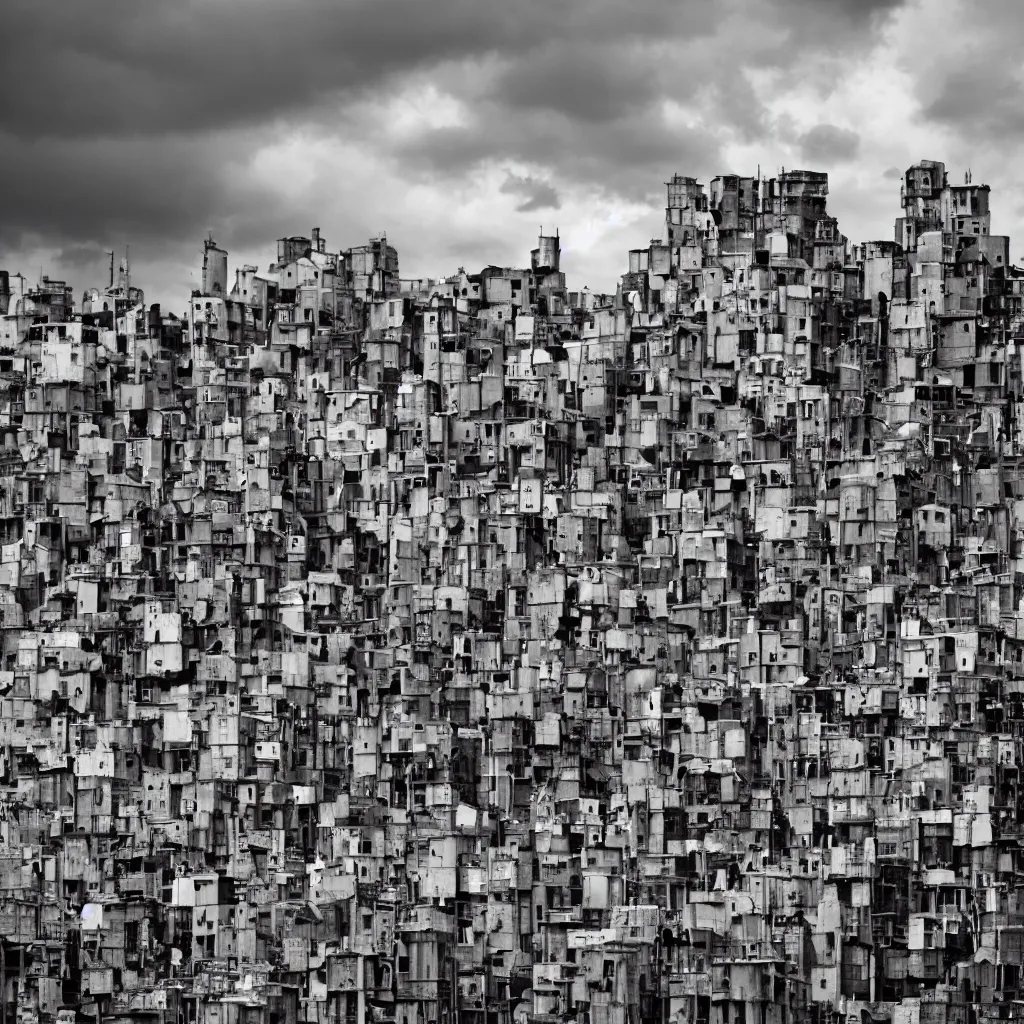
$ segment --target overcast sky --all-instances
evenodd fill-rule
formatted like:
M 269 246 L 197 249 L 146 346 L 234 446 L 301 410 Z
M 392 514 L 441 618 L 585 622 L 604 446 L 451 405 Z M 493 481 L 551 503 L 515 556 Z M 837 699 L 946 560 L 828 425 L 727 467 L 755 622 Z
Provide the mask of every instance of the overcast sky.
M 892 238 L 902 169 L 922 158 L 944 160 L 953 182 L 967 170 L 993 188 L 993 231 L 1024 236 L 1024 199 L 1017 185 L 1024 130 L 1019 44 L 1024 7 L 1015 0 L 355 0 L 89 0 L 6 0 L 0 51 L 0 269 L 69 279 L 78 298 L 84 287 L 106 283 L 106 250 L 131 246 L 133 280 L 154 300 L 179 313 L 197 279 L 206 231 L 230 250 L 230 268 L 251 261 L 264 270 L 275 254 L 275 238 L 320 226 L 331 250 L 356 245 L 383 231 L 398 249 L 403 277 L 526 262 L 540 226 L 560 229 L 569 284 L 610 291 L 626 265 L 626 250 L 659 235 L 664 180 L 675 171 L 708 180 L 718 173 L 773 174 L 783 165 L 829 172 L 831 210 L 851 239 Z

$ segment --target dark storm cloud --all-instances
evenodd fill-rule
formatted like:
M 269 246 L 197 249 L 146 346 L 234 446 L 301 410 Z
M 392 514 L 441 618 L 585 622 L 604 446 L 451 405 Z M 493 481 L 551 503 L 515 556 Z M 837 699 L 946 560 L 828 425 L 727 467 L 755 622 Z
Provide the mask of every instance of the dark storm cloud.
M 570 186 L 585 187 L 619 197 L 639 200 L 661 191 L 661 175 L 678 166 L 693 166 L 717 159 L 720 143 L 707 129 L 667 125 L 658 109 L 647 109 L 637 115 L 604 124 L 599 134 L 592 134 L 583 123 L 549 111 L 512 118 L 498 104 L 480 104 L 468 124 L 428 130 L 398 146 L 397 154 L 402 163 L 417 167 L 440 178 L 459 178 L 482 163 L 514 160 L 545 167 Z
M 526 55 L 520 60 L 507 62 L 503 72 L 497 76 L 489 92 L 492 100 L 510 108 L 526 111 L 554 112 L 585 123 L 599 125 L 647 107 L 660 92 L 656 72 L 642 60 L 630 60 L 623 45 L 592 47 L 577 43 L 568 47 L 557 44 L 544 46 Z
M 1024 27 L 1024 7 L 1016 0 L 988 0 L 981 9 L 963 0 L 958 7 L 945 15 L 946 23 L 962 25 L 968 31 L 958 32 L 951 52 L 940 52 L 929 58 L 928 53 L 908 55 L 903 63 L 916 82 L 916 91 L 925 119 L 957 133 L 968 133 L 964 140 L 970 144 L 993 141 L 1003 143 L 1017 141 L 1024 133 L 1024 67 L 1020 53 L 1019 39 Z
M 835 44 L 840 40 L 853 38 L 854 43 L 862 33 L 876 29 L 887 18 L 904 5 L 903 0 L 858 0 L 852 3 L 848 0 L 783 0 L 775 5 L 790 16 L 793 35 L 802 40 L 815 40 L 821 42 L 828 38 Z
M 474 0 L 307 0 L 285 4 L 263 0 L 163 0 L 157 3 L 111 0 L 69 5 L 61 0 L 8 0 L 0 56 L 8 84 L 32 81 L 32 89 L 18 89 L 19 101 L 2 105 L 0 125 L 23 136 L 78 133 L 153 134 L 264 122 L 289 114 L 308 115 L 309 109 L 347 92 L 355 96 L 376 90 L 390 77 L 425 73 L 441 61 L 487 54 L 515 57 L 551 40 L 568 37 L 581 46 L 675 34 L 710 21 L 701 4 L 662 0 L 634 0 L 629 5 L 609 0 L 580 4 L 530 0 L 484 3 Z
M 28 232 L 80 241 L 134 234 L 165 238 L 172 243 L 189 230 L 188 220 L 229 203 L 227 184 L 232 164 L 228 139 L 214 141 L 198 136 L 170 137 L 156 142 L 146 139 L 42 139 L 21 143 L 0 134 L 0 150 L 6 155 L 0 162 L 0 188 L 4 197 L 4 228 L 10 233 Z
M 544 209 L 559 209 L 561 204 L 557 191 L 548 183 L 530 176 L 521 176 L 509 173 L 498 191 L 504 194 L 511 194 L 522 201 L 516 208 L 516 212 L 528 212 Z
M 745 24 L 762 22 L 784 36 L 825 45 L 850 45 L 894 3 L 823 3 L 818 0 L 765 0 L 760 5 L 707 3 L 703 0 L 505 0 L 487 4 L 474 0 L 308 0 L 281 5 L 275 0 L 162 0 L 156 3 L 114 0 L 69 4 L 61 0 L 7 0 L 0 46 L 0 73 L 17 101 L 0 107 L 0 127 L 24 137 L 105 134 L 148 135 L 271 122 L 286 116 L 308 117 L 314 109 L 381 89 L 392 78 L 427 74 L 441 62 L 489 55 L 510 62 L 501 81 L 515 107 L 517 94 L 529 103 L 552 103 L 563 93 L 566 113 L 599 119 L 651 90 L 659 68 L 637 69 L 627 58 L 645 43 L 673 42 L 677 58 L 691 60 L 732 15 L 734 43 Z M 793 60 L 798 56 L 784 46 L 764 50 L 769 59 Z
M 990 52 L 985 60 L 980 60 L 969 68 L 958 68 L 945 75 L 937 93 L 924 107 L 924 113 L 927 118 L 953 128 L 961 128 L 969 125 L 974 132 L 999 136 L 1007 133 L 1020 134 L 1024 129 L 1024 87 L 1019 60 L 1013 60 L 1008 54 L 1004 60 Z
M 829 124 L 818 124 L 800 137 L 799 142 L 802 158 L 807 161 L 827 168 L 841 162 L 852 160 L 857 154 L 861 138 L 856 132 Z
M 860 5 L 819 5 L 808 0 L 774 0 L 758 4 L 684 4 L 687 31 L 670 37 L 638 32 L 600 44 L 591 32 L 585 45 L 568 29 L 514 58 L 502 57 L 494 66 L 481 68 L 466 87 L 468 116 L 463 125 L 428 128 L 399 144 L 400 158 L 438 177 L 457 177 L 487 162 L 514 160 L 544 169 L 562 189 L 581 184 L 625 199 L 646 199 L 659 190 L 662 176 L 683 168 L 698 174 L 720 169 L 722 142 L 730 138 L 749 143 L 763 139 L 775 126 L 744 68 L 794 66 L 802 59 L 801 76 L 820 59 L 825 77 L 835 79 L 835 65 L 829 58 L 841 52 L 850 59 L 900 4 L 888 0 Z M 835 138 L 837 158 L 845 139 Z

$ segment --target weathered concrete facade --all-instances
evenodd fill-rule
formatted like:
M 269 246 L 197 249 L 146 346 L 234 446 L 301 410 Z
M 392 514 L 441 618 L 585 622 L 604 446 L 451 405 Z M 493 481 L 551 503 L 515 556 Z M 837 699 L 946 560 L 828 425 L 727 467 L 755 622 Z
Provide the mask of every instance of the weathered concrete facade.
M 229 278 L 228 254 L 211 240 L 185 319 L 146 306 L 125 272 L 76 306 L 64 282 L 0 279 L 0 711 L 0 1024 L 71 1018 L 181 1024 L 640 1024 L 780 1024 L 803 1021 L 966 1024 L 1018 1014 L 1024 949 L 1024 870 L 1018 781 L 1024 713 L 1024 439 L 1021 435 L 1022 272 L 1009 265 L 1008 239 L 990 234 L 987 186 L 949 185 L 943 165 L 926 161 L 906 171 L 894 240 L 850 244 L 826 209 L 827 176 L 794 170 L 773 178 L 671 179 L 662 238 L 634 251 L 615 295 L 567 291 L 557 236 L 543 236 L 525 265 L 407 281 L 386 238 L 334 253 L 320 234 L 282 239 L 268 272 L 246 265 Z

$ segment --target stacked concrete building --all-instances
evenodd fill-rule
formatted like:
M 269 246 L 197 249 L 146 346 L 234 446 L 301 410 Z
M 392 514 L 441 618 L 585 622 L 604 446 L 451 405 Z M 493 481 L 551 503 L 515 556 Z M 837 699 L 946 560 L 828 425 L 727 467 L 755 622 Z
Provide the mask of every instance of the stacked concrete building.
M 523 265 L 407 281 L 386 238 L 334 252 L 319 232 L 280 240 L 271 267 L 228 270 L 228 253 L 207 240 L 200 287 L 183 319 L 147 305 L 125 269 L 76 305 L 65 283 L 0 276 L 0 1024 L 86 1021 L 143 1024 L 857 1024 L 971 1024 L 1020 1016 L 1024 954 L 1024 858 L 1018 756 L 1024 757 L 1024 510 L 1021 280 L 1004 237 L 991 234 L 987 186 L 951 184 L 941 163 L 924 162 L 906 171 L 894 240 L 851 244 L 828 213 L 825 174 L 790 170 L 771 180 L 671 178 L 662 238 L 633 251 L 614 295 L 567 290 L 558 236 L 543 236 Z

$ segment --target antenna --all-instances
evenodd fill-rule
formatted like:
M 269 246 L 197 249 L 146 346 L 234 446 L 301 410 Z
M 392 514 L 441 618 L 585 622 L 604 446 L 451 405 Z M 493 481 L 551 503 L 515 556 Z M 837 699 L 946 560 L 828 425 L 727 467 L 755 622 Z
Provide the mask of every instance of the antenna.
M 106 253 L 109 257 L 109 281 L 108 288 L 112 290 L 114 283 L 114 258 L 115 254 L 114 251 L 107 251 Z

